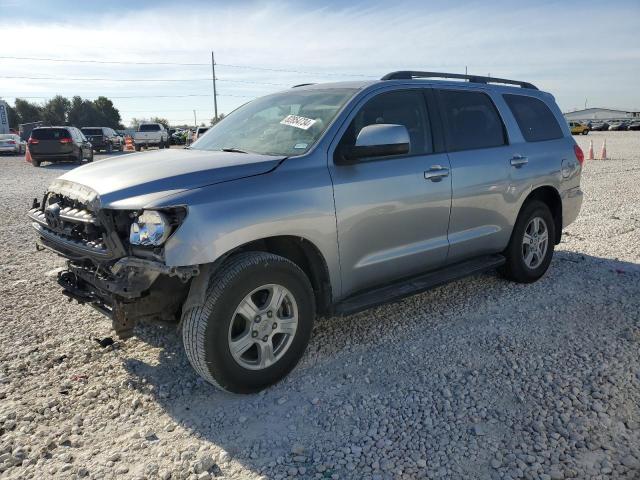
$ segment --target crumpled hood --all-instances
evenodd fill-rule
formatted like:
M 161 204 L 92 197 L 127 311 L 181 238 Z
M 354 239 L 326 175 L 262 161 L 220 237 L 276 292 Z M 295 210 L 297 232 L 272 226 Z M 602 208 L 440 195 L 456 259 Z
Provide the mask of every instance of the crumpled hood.
M 94 162 L 72 170 L 58 178 L 51 186 L 49 190 L 67 194 L 72 190 L 78 198 L 86 195 L 91 196 L 86 188 L 79 188 L 80 184 L 95 192 L 94 199 L 102 208 L 141 208 L 153 201 L 168 195 L 209 185 L 266 173 L 274 169 L 285 157 L 277 157 L 250 153 L 246 154 L 229 152 L 195 150 L 189 149 L 169 149 L 120 156 Z

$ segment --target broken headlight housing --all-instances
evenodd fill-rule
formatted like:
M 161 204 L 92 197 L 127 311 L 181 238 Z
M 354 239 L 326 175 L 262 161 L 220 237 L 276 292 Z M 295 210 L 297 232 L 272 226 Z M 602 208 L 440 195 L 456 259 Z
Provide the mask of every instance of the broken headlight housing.
M 169 213 L 153 210 L 145 210 L 135 217 L 131 225 L 130 230 L 129 242 L 133 245 L 148 246 L 160 246 L 167 240 L 172 230 L 172 220 Z

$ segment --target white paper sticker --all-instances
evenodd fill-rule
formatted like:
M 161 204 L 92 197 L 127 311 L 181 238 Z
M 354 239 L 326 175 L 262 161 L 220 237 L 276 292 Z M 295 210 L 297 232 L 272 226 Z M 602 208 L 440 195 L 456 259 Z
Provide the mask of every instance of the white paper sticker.
M 307 143 L 297 143 L 299 144 L 295 144 L 293 148 L 296 149 L 306 149 L 308 145 Z
M 308 130 L 316 121 L 316 120 L 300 116 L 294 115 L 289 115 L 283 119 L 280 123 L 286 125 L 305 130 Z

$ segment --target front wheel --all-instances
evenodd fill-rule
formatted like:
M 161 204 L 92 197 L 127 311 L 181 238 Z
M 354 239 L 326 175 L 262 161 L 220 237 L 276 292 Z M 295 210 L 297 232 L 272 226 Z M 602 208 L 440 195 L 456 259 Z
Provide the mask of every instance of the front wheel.
M 581 133 L 584 135 L 587 135 L 589 132 L 589 130 L 585 130 Z
M 305 350 L 309 340 L 315 316 L 315 302 L 311 284 L 302 270 L 289 260 L 273 254 L 260 252 L 245 252 L 230 258 L 210 278 L 205 304 L 182 312 L 182 336 L 187 357 L 197 373 L 214 386 L 235 393 L 253 393 L 279 381 L 295 367 Z
M 555 230 L 555 223 L 548 206 L 543 202 L 535 200 L 529 202 L 524 205 L 518 217 L 508 246 L 504 253 L 507 261 L 500 271 L 503 276 L 511 280 L 521 283 L 531 283 L 536 281 L 544 275 L 550 264 L 553 255 L 556 235 Z

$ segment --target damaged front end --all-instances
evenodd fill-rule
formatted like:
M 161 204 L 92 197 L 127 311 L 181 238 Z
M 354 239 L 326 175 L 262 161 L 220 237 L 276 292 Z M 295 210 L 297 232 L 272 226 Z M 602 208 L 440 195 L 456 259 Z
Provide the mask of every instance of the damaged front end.
M 140 241 L 139 219 L 146 213 L 142 211 L 108 210 L 100 208 L 98 195 L 81 185 L 58 181 L 52 185 L 42 201 L 35 201 L 28 215 L 39 236 L 38 244 L 68 259 L 66 269 L 58 273 L 58 283 L 62 286 L 64 295 L 83 304 L 89 304 L 112 319 L 114 329 L 119 337 L 124 338 L 131 336 L 134 325 L 140 320 L 151 321 L 177 322 L 182 305 L 187 295 L 191 278 L 199 274 L 198 266 L 170 267 L 163 262 L 163 245 L 153 243 L 154 236 L 143 237 L 152 241 Z M 186 215 L 185 208 L 167 209 L 161 213 L 165 229 L 157 240 L 164 242 L 179 225 Z

